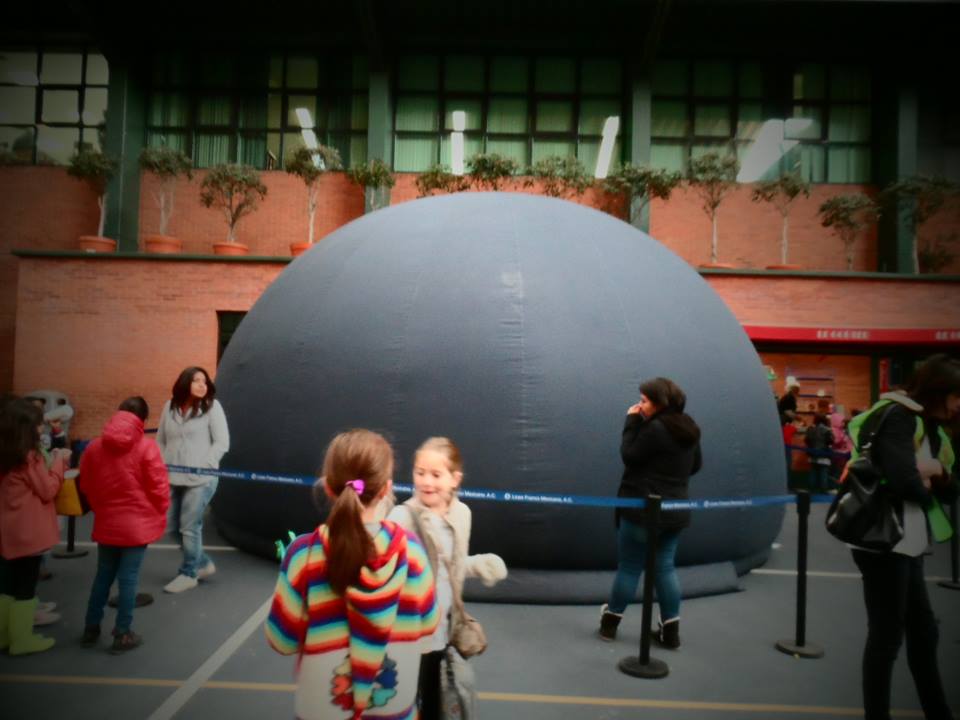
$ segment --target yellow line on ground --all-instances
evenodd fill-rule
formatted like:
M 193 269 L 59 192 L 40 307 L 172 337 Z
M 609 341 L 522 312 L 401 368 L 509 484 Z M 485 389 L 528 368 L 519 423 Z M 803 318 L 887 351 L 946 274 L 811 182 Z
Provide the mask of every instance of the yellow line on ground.
M 817 715 L 861 717 L 863 712 L 861 708 L 750 703 L 735 703 L 645 699 L 493 692 L 478 692 L 478 699 L 482 701 L 543 704 L 548 705 L 571 705 L 668 709 L 680 711 L 699 711 L 751 713 Z M 127 678 L 39 675 L 0 675 L 0 682 L 18 683 L 160 687 L 180 687 L 184 681 L 141 678 Z M 211 680 L 202 684 L 203 689 L 239 690 L 277 692 L 293 692 L 297 686 L 292 683 L 273 683 Z M 900 718 L 922 718 L 923 712 L 916 710 L 892 710 L 890 715 Z

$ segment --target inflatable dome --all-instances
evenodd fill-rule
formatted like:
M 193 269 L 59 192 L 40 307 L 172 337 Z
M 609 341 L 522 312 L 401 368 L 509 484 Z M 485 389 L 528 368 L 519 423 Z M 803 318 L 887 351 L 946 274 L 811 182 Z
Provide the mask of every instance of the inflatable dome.
M 691 498 L 732 497 L 780 494 L 787 484 L 775 403 L 759 359 L 746 334 L 720 298 L 692 267 L 647 235 L 610 215 L 569 202 L 540 196 L 497 192 L 453 194 L 411 201 L 368 214 L 335 231 L 289 265 L 256 302 L 229 343 L 217 375 L 218 393 L 228 416 L 232 448 L 221 466 L 244 471 L 298 474 L 317 473 L 328 440 L 344 429 L 363 426 L 383 432 L 395 446 L 397 482 L 410 483 L 411 454 L 428 435 L 449 435 L 461 449 L 465 466 L 464 488 L 615 497 L 622 469 L 618 447 L 625 411 L 637 399 L 639 382 L 660 375 L 674 379 L 688 394 L 688 411 L 702 427 L 703 470 L 691 479 Z M 507 561 L 514 584 L 551 572 L 611 572 L 617 562 L 612 508 L 469 500 L 474 518 L 470 552 L 497 552 Z M 223 479 L 214 501 L 214 517 L 223 536 L 243 549 L 270 556 L 276 539 L 312 529 L 322 517 L 305 486 Z M 782 506 L 698 511 L 682 537 L 677 563 L 682 566 L 725 564 L 740 572 L 763 561 L 782 523 Z

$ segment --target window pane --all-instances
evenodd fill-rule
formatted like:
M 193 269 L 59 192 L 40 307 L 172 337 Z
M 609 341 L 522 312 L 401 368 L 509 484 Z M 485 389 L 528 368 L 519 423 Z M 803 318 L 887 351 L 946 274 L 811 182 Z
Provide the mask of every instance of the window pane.
M 356 130 L 366 130 L 368 127 L 368 122 L 369 103 L 367 94 L 361 94 L 360 93 L 352 95 L 352 104 L 350 128 Z
M 731 95 L 733 90 L 733 70 L 731 65 L 727 63 L 718 63 L 696 62 L 694 66 L 694 94 L 699 96 L 718 97 L 726 97 Z
M 230 135 L 197 135 L 195 142 L 195 165 L 200 168 L 205 168 L 222 163 L 228 163 L 233 161 L 230 152 Z
M 435 131 L 439 129 L 439 100 L 432 97 L 419 97 L 403 96 L 398 98 L 396 110 L 396 131 Z
M 109 74 L 107 61 L 101 54 L 88 54 L 87 58 L 86 75 L 86 81 L 88 84 L 101 85 L 107 85 L 109 81 Z
M 687 133 L 687 105 L 683 102 L 654 100 L 652 104 L 652 137 L 685 137 Z
M 394 152 L 395 170 L 399 172 L 421 172 L 438 161 L 438 138 L 396 138 Z
M 730 137 L 730 127 L 729 108 L 725 105 L 701 105 L 695 106 L 694 123 L 694 135 L 699 136 L 707 136 Z
M 444 85 L 447 90 L 476 91 L 482 91 L 484 86 L 484 66 L 482 58 L 470 56 L 453 56 L 446 59 Z
M 283 56 L 275 55 L 270 58 L 269 73 L 269 88 L 281 88 L 283 85 Z
M 870 112 L 868 107 L 859 105 L 838 105 L 830 107 L 828 139 L 833 142 L 845 142 L 868 141 L 870 137 Z
M 478 136 L 465 135 L 464 140 L 464 160 L 466 166 L 466 160 L 475 155 L 482 152 L 483 144 L 482 138 Z M 449 168 L 452 167 L 451 148 L 451 141 L 449 135 L 444 135 L 441 140 L 440 157 L 440 162 Z
M 403 90 L 434 90 L 438 88 L 438 62 L 435 57 L 427 56 L 419 56 L 417 57 L 405 57 L 400 59 L 398 73 L 398 89 Z
M 299 149 L 307 145 L 302 132 L 288 132 L 283 134 L 283 152 L 282 163 L 285 164 L 293 155 Z
M 823 66 L 818 64 L 804 64 L 797 69 L 793 77 L 793 98 L 797 100 L 822 99 L 825 93 L 824 72 Z
M 550 157 L 575 157 L 576 153 L 576 146 L 574 142 L 555 141 L 534 139 L 532 155 L 532 163 Z
M 488 105 L 487 131 L 493 133 L 526 133 L 528 128 L 527 103 L 526 99 L 512 98 L 491 98 Z
M 240 157 L 240 163 L 251 165 L 258 169 L 266 169 L 268 164 L 267 150 L 266 133 L 254 135 L 242 136 L 239 139 Z
M 798 169 L 802 178 L 808 182 L 815 183 L 821 183 L 825 181 L 825 155 L 823 147 L 814 145 L 798 145 L 789 151 L 784 158 L 784 167 L 788 169 Z
M 331 99 L 329 106 L 327 128 L 332 129 L 346 129 L 365 130 L 367 126 L 367 100 L 365 95 L 350 95 Z
M 585 94 L 594 93 L 612 93 L 619 94 L 621 90 L 621 70 L 620 63 L 615 60 L 594 59 L 596 60 L 583 60 L 581 68 L 581 92 Z
M 263 128 L 267 127 L 268 103 L 267 97 L 263 96 L 249 96 L 241 99 L 240 116 L 240 128 Z
M 465 122 L 464 129 L 468 131 L 473 130 L 478 130 L 481 128 L 482 102 L 478 100 L 454 99 L 448 99 L 446 103 L 446 109 L 444 125 L 444 129 L 449 130 L 454 130 L 453 115 L 453 111 L 463 111 L 465 114 Z
M 0 82 L 26 86 L 38 86 L 37 68 L 36 70 L 37 58 L 36 53 L 3 52 L 0 56 Z
M 37 129 L 37 161 L 41 164 L 67 164 L 76 151 L 79 140 L 79 130 L 72 128 L 55 128 L 39 125 Z
M 522 139 L 508 139 L 488 138 L 486 144 L 486 152 L 489 154 L 498 154 L 515 160 L 519 163 L 521 167 L 525 167 L 528 163 L 527 141 Z
M 158 131 L 149 131 L 147 137 L 147 145 L 150 147 L 166 147 L 186 153 L 187 144 L 185 134 L 176 132 Z
M 620 117 L 620 103 L 615 100 L 581 100 L 580 113 L 579 134 L 598 135 L 602 133 L 607 117 Z
M 651 166 L 657 168 L 667 169 L 665 170 L 683 172 L 685 168 L 685 156 L 686 154 L 684 145 L 652 143 L 651 148 Z
M 349 157 L 344 159 L 344 166 L 354 167 L 367 164 L 367 137 L 353 135 L 350 141 L 350 150 Z
M 745 98 L 759 98 L 763 96 L 763 86 L 762 69 L 760 65 L 752 63 L 745 63 L 740 66 L 739 81 L 739 96 Z
M 541 132 L 570 132 L 573 128 L 573 110 L 572 103 L 559 101 L 542 101 L 537 104 L 536 131 Z
M 654 95 L 685 95 L 688 89 L 687 80 L 687 63 L 677 61 L 662 61 L 657 63 L 653 70 L 652 91 Z
M 784 133 L 785 139 L 820 139 L 822 131 L 822 110 L 818 107 L 793 106 L 793 118 L 787 119 L 785 123 Z
M 279 94 L 269 94 L 267 104 L 267 127 L 280 129 L 282 125 L 282 96 Z
M 738 181 L 742 183 L 777 179 L 780 175 L 780 165 L 782 156 L 780 143 L 749 143 L 739 142 L 736 147 L 737 157 L 740 162 L 740 170 L 737 177 Z
M 79 121 L 79 113 L 78 109 L 79 97 L 79 91 L 45 90 L 43 94 L 42 102 L 43 106 L 42 113 L 42 121 L 48 123 L 75 123 Z
M 99 125 L 106 123 L 107 101 L 107 89 L 86 88 L 84 98 L 84 108 L 82 120 L 85 125 Z
M 722 158 L 730 154 L 730 148 L 728 144 L 724 143 L 704 143 L 691 146 L 690 156 L 695 159 L 703 156 L 709 153 L 714 153 L 719 154 Z
M 535 64 L 535 91 L 542 92 L 573 93 L 575 89 L 575 63 L 572 59 L 560 58 L 538 58 Z
M 205 97 L 200 99 L 198 106 L 198 125 L 204 125 L 221 126 L 230 125 L 232 112 L 231 102 L 230 97 L 220 96 L 218 97 Z
M 317 87 L 319 78 L 319 73 L 318 62 L 316 58 L 306 57 L 289 57 L 287 61 L 287 71 L 286 84 L 288 88 L 296 88 L 313 89 Z
M 577 157 L 587 173 L 590 177 L 595 177 L 601 141 L 593 139 L 588 139 L 580 142 L 577 153 Z M 621 164 L 621 148 L 620 141 L 616 140 L 608 169 L 608 174 L 616 170 Z
M 0 127 L 0 151 L 12 154 L 14 162 L 29 163 L 33 162 L 34 128 L 28 128 Z
M 168 126 L 183 127 L 187 125 L 188 117 L 188 107 L 186 98 L 182 95 L 173 93 L 156 93 L 151 96 L 150 109 L 150 119 L 149 124 L 156 126 Z
M 764 120 L 761 103 L 740 103 L 738 110 L 738 116 L 736 137 L 739 139 L 752 139 L 756 137 L 762 127 Z
M 44 53 L 41 60 L 42 64 L 41 79 L 42 84 L 68 84 L 77 85 L 81 84 L 82 55 L 74 53 Z
M 868 148 L 856 147 L 829 147 L 828 152 L 828 182 L 845 183 L 864 183 L 870 181 L 870 153 Z
M 525 58 L 509 57 L 496 57 L 491 60 L 490 69 L 490 90 L 497 92 L 526 92 L 528 85 L 528 63 Z
M 292 128 L 313 127 L 313 128 L 322 127 L 323 122 L 323 118 L 318 116 L 317 107 L 317 97 L 312 95 L 290 95 L 288 101 L 287 126 Z
M 89 127 L 81 129 L 80 147 L 85 147 L 94 151 L 99 151 L 103 149 L 103 140 L 105 140 L 105 128 L 95 127 Z
M 830 72 L 830 95 L 832 100 L 870 100 L 870 78 L 867 69 L 849 66 L 832 66 Z
M 29 87 L 0 87 L 0 124 L 31 124 L 35 122 L 35 101 L 36 89 Z

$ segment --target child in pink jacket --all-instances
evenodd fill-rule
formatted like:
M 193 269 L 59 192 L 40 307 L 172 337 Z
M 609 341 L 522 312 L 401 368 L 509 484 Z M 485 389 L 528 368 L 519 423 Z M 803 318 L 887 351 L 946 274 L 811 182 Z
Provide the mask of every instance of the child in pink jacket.
M 39 450 L 40 430 L 43 424 L 42 411 L 30 401 L 17 399 L 5 405 L 0 415 L 0 551 L 5 567 L 3 586 L 0 590 L 0 648 L 8 648 L 11 656 L 44 651 L 53 646 L 55 641 L 33 633 L 34 611 L 37 604 L 36 591 L 42 555 L 60 540 L 54 501 L 61 486 L 70 455 L 68 450 L 57 450 L 52 453 L 49 467 Z

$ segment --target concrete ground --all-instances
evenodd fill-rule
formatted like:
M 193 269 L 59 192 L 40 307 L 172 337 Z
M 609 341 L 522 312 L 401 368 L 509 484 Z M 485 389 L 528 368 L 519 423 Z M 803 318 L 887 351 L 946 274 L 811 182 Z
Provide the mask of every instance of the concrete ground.
M 847 550 L 821 529 L 825 505 L 815 505 L 812 513 L 807 641 L 825 649 L 822 659 L 799 659 L 774 650 L 776 640 L 794 638 L 797 515 L 790 508 L 768 564 L 742 578 L 742 592 L 685 601 L 682 610 L 682 648 L 676 652 L 654 649 L 653 656 L 669 663 L 669 676 L 658 680 L 637 679 L 618 672 L 617 661 L 638 651 L 641 607 L 630 607 L 616 643 L 597 640 L 598 607 L 469 604 L 467 608 L 483 622 L 491 645 L 485 654 L 473 660 L 480 690 L 479 717 L 530 720 L 565 718 L 674 720 L 756 718 L 860 718 L 860 658 L 866 627 L 859 577 Z M 227 547 L 209 524 L 206 533 L 219 572 L 195 589 L 179 595 L 164 595 L 161 587 L 175 574 L 180 552 L 170 544 L 158 543 L 147 552 L 139 589 L 155 594 L 154 604 L 136 611 L 134 629 L 145 637 L 144 646 L 121 657 L 108 654 L 106 639 L 94 650 L 79 646 L 86 600 L 95 567 L 95 549 L 87 543 L 79 546 L 92 552 L 82 558 L 50 560 L 54 578 L 39 585 L 41 599 L 58 601 L 63 620 L 43 630 L 58 640 L 55 648 L 42 654 L 14 658 L 0 653 L 0 717 L 9 720 L 68 717 L 75 720 L 288 718 L 293 716 L 293 660 L 274 654 L 263 639 L 262 626 L 278 566 Z M 932 603 L 941 620 L 940 666 L 952 706 L 960 716 L 960 593 L 940 587 L 935 580 L 949 576 L 949 547 L 943 544 L 926 562 Z M 893 697 L 894 717 L 922 717 L 904 656 L 895 667 Z M 89 518 L 83 518 L 77 538 L 89 539 Z M 103 627 L 110 629 L 113 610 L 109 610 Z

